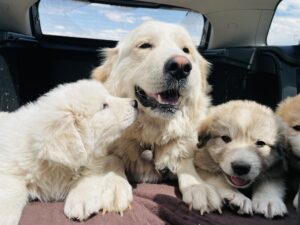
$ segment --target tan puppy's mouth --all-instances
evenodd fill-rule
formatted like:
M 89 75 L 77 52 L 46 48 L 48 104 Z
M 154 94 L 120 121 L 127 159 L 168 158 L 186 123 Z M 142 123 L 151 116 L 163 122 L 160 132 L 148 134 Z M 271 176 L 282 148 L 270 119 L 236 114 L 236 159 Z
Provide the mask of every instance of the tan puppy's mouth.
M 179 108 L 179 107 L 181 100 L 181 96 L 178 89 L 171 89 L 156 93 L 146 93 L 143 89 L 138 86 L 135 86 L 135 93 L 136 97 L 141 104 L 145 107 L 149 107 L 152 109 L 156 109 L 162 112 L 169 113 L 175 113 Z
M 251 183 L 251 180 L 242 178 L 237 176 L 233 176 L 231 175 L 225 174 L 226 179 L 228 183 L 232 186 L 236 188 L 244 188 L 248 187 Z

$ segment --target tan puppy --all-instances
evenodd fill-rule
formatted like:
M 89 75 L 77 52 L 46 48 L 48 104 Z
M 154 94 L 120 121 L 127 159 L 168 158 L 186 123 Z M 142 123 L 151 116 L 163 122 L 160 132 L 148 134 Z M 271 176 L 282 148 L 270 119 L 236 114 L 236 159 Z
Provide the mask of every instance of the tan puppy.
M 297 170 L 292 172 L 294 172 L 299 173 L 300 165 L 300 95 L 296 95 L 298 96 L 288 98 L 281 103 L 279 105 L 276 112 L 287 124 L 289 128 L 287 133 L 289 141 L 291 145 L 291 152 L 288 152 L 288 160 L 292 170 L 295 169 Z M 296 208 L 298 208 L 298 197 L 299 193 L 298 192 L 294 199 L 293 203 Z M 298 184 L 299 176 L 295 177 L 296 185 L 294 185 L 294 181 L 291 185 L 296 186 L 298 186 Z
M 17 225 L 24 206 L 29 199 L 38 199 L 42 201 L 54 201 L 66 199 L 65 208 L 65 214 L 71 218 L 75 217 L 80 220 L 86 219 L 92 213 L 97 212 L 101 209 L 108 211 L 118 208 L 122 212 L 132 200 L 131 186 L 127 184 L 127 180 L 120 178 L 119 174 L 124 173 L 119 167 L 119 159 L 108 154 L 107 146 L 116 140 L 126 128 L 134 122 L 137 116 L 136 101 L 129 99 L 123 99 L 111 96 L 99 82 L 91 80 L 84 80 L 73 83 L 59 86 L 34 102 L 22 107 L 13 113 L 1 113 L 0 144 L 0 225 Z M 107 173 L 111 173 L 109 190 L 106 178 Z M 121 193 L 116 200 L 115 192 Z M 102 185 L 98 184 L 101 179 Z
M 193 148 L 197 141 L 196 132 L 196 126 L 204 119 L 209 101 L 206 95 L 207 83 L 208 64 L 198 52 L 186 30 L 177 25 L 152 21 L 143 24 L 130 33 L 113 48 L 104 50 L 106 58 L 103 64 L 93 71 L 92 77 L 103 82 L 112 95 L 134 98 L 139 101 L 140 112 L 137 123 L 111 147 L 112 152 L 120 156 L 124 163 L 124 169 L 131 180 L 138 182 L 158 182 L 169 175 L 169 171 L 173 174 L 178 175 L 179 185 L 184 201 L 192 207 L 203 212 L 217 209 L 222 205 L 219 196 L 212 186 L 205 184 L 197 174 L 193 165 Z
M 200 127 L 199 132 L 199 141 L 198 146 L 200 149 L 196 152 L 195 163 L 198 173 L 209 183 L 215 186 L 223 200 L 228 201 L 229 205 L 238 207 L 238 214 L 250 214 L 255 213 L 262 214 L 269 219 L 275 216 L 282 216 L 287 213 L 287 209 L 283 201 L 285 190 L 282 178 L 283 169 L 280 155 L 282 146 L 286 144 L 282 133 L 285 129 L 282 121 L 274 115 L 271 109 L 251 101 L 230 101 L 230 102 L 211 108 L 207 118 Z M 249 189 L 250 187 L 252 191 L 252 199 L 245 196 L 239 190 Z

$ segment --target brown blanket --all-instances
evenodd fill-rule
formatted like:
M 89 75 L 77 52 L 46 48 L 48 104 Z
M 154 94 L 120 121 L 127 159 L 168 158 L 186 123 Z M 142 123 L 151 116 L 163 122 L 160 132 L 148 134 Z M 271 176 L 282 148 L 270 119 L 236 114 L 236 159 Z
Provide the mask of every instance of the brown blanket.
M 256 224 L 269 225 L 296 225 L 296 212 L 290 204 L 288 205 L 289 211 L 289 215 L 283 219 L 276 219 L 272 220 L 266 219 L 260 216 L 249 217 L 237 215 L 227 210 L 224 210 L 222 216 L 217 213 L 212 213 L 202 216 L 196 211 L 189 211 L 187 207 L 180 199 L 180 195 L 177 189 L 174 185 L 160 184 L 138 184 L 134 189 L 134 201 L 131 210 L 127 210 L 122 217 L 116 213 L 108 213 L 105 215 L 100 214 L 95 216 L 84 222 L 78 222 L 69 220 L 64 216 L 63 209 L 63 203 L 59 202 L 55 203 L 30 202 L 25 208 L 21 220 L 20 225 L 148 225 L 160 225 L 164 224 L 185 225 L 252 225 Z

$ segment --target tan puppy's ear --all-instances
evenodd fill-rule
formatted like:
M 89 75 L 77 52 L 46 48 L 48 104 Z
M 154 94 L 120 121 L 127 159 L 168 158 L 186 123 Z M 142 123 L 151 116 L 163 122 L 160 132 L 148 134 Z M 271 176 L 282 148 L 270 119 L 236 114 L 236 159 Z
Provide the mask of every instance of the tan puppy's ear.
M 211 92 L 211 86 L 209 85 L 207 80 L 209 75 L 210 71 L 211 64 L 206 60 L 199 54 L 199 60 L 201 75 L 201 80 L 202 90 L 207 94 Z
M 47 118 L 41 119 L 41 120 L 34 136 L 35 140 L 33 140 L 35 149 L 37 149 L 39 159 L 52 162 L 59 163 L 70 168 L 78 168 L 86 162 L 87 158 L 87 152 L 85 148 L 84 144 L 82 140 L 82 136 L 79 132 L 78 122 L 76 118 L 76 115 L 71 112 L 66 112 L 62 111 L 60 112 L 50 112 L 46 114 Z
M 282 159 L 283 167 L 283 168 L 286 172 L 288 168 L 288 164 L 287 160 L 289 160 L 290 153 L 292 152 L 290 143 L 288 137 L 288 133 L 289 127 L 288 129 L 288 124 L 283 121 L 279 116 L 275 115 L 276 117 L 276 121 L 278 125 L 278 136 L 277 141 L 275 145 L 275 147 L 280 158 Z
M 198 130 L 198 139 L 197 148 L 200 148 L 198 149 L 205 147 L 205 146 L 210 139 L 211 139 L 211 135 L 209 131 L 210 119 L 206 119 L 200 126 Z
M 109 76 L 112 70 L 113 65 L 116 60 L 118 56 L 118 50 L 115 46 L 115 48 L 106 48 L 101 51 L 101 52 L 104 57 L 104 63 L 93 70 L 92 73 L 91 77 L 102 82 L 105 82 Z

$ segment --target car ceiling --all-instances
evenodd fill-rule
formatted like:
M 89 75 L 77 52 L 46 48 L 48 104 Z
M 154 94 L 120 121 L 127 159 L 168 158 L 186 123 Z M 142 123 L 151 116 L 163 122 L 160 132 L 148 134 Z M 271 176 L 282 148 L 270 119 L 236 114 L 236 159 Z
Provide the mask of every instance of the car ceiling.
M 198 0 L 142 0 L 145 2 L 150 2 L 167 5 L 171 5 L 191 9 L 201 13 L 210 21 L 212 29 L 208 48 L 218 48 L 242 46 L 262 46 L 266 44 L 266 40 L 270 24 L 274 15 L 274 11 L 281 0 Z M 26 34 L 31 34 L 31 31 L 29 15 L 29 8 L 38 0 L 0 0 L 0 29 L 10 31 Z

